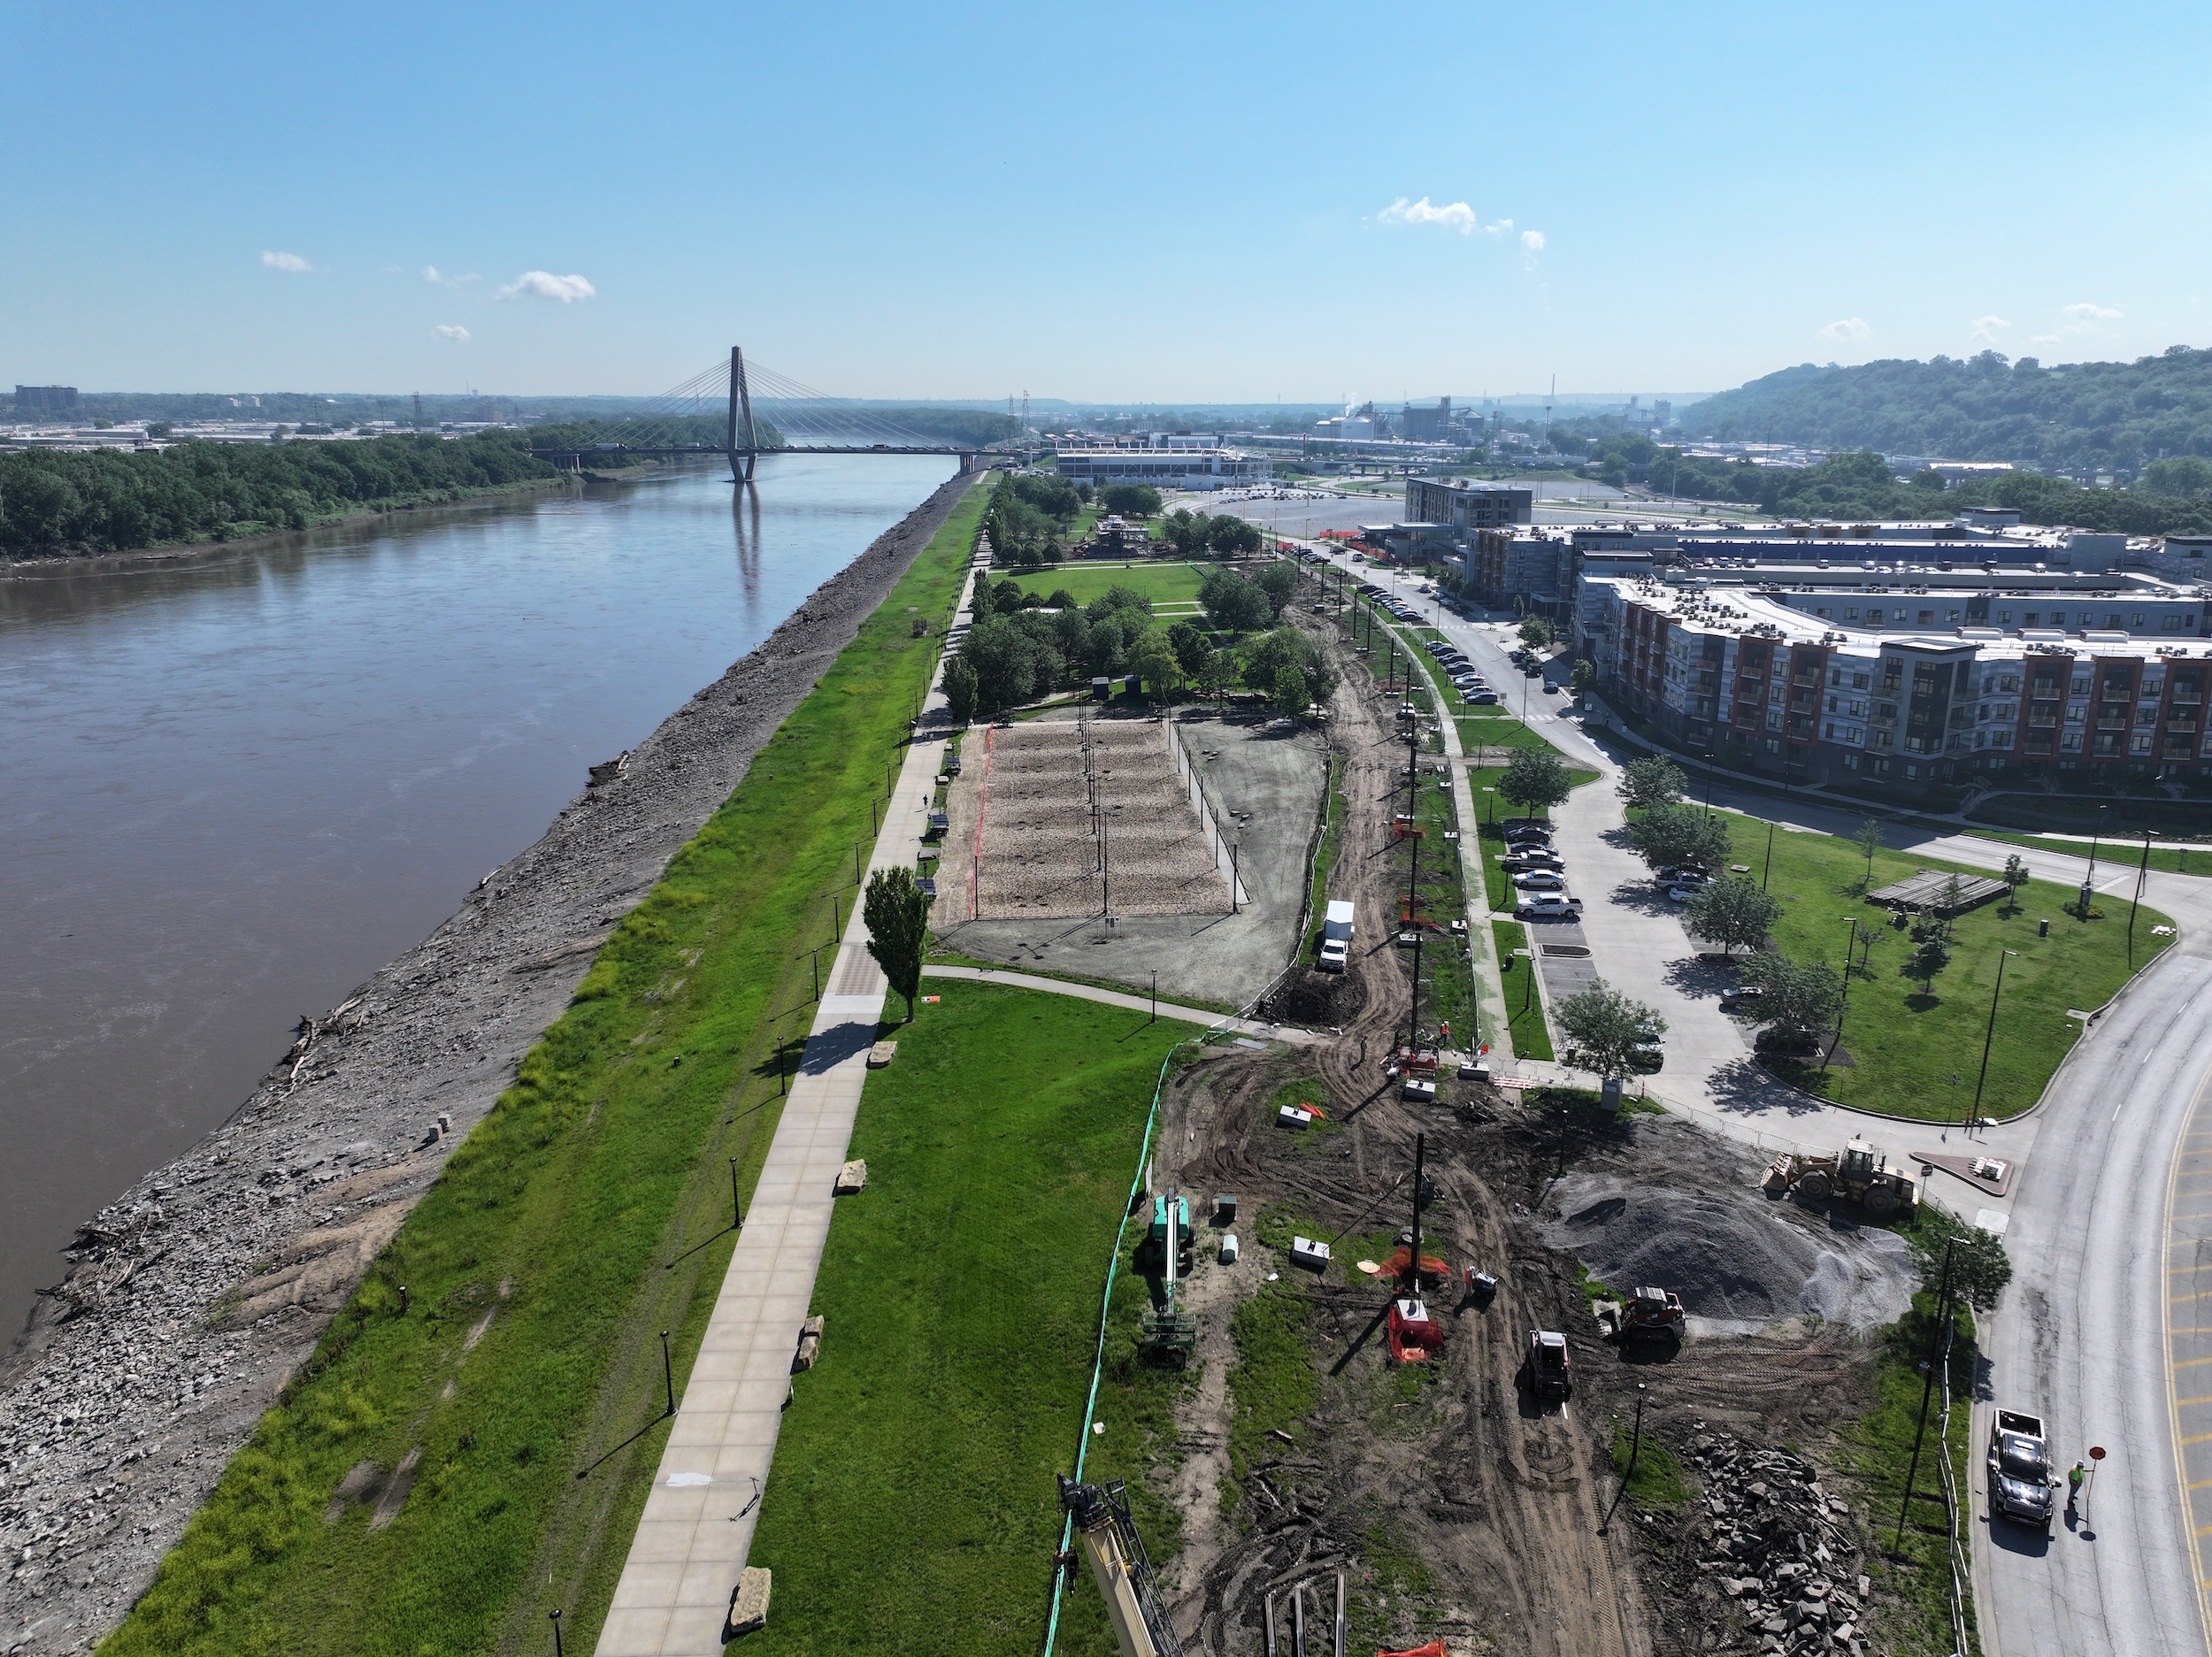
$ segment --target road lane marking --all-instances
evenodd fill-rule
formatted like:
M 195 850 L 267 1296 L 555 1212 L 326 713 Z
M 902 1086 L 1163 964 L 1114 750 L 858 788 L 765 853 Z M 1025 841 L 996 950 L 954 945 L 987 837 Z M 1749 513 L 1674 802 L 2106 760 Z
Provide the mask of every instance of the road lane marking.
M 2194 1492 L 2212 1485 L 2212 1480 L 2191 1481 L 2191 1446 L 2212 1440 L 2212 1433 L 2183 1438 L 2177 1434 L 2183 1408 L 2212 1403 L 2212 1395 L 2182 1400 L 2179 1396 L 2180 1370 L 2208 1361 L 2202 1358 L 2177 1359 L 2177 1338 L 2212 1332 L 2200 1327 L 2176 1327 L 2174 1307 L 2204 1298 L 2202 1294 L 2171 1296 L 2161 1321 L 2171 1430 L 2175 1434 L 2175 1463 L 2184 1513 L 2191 1523 L 2200 1517 Z M 2164 1204 L 2169 1250 L 2185 1245 L 2200 1251 L 2204 1239 L 2196 1236 L 2177 1237 L 2177 1231 L 2199 1229 L 2185 1223 L 2208 1217 L 2200 1212 L 2177 1214 L 2176 1207 L 2181 1179 L 2202 1178 L 2197 1170 L 2185 1171 L 2182 1164 L 2206 1153 L 2184 1149 L 2184 1141 L 2193 1137 L 2212 1137 L 2212 1120 L 2208 1120 L 2208 1107 L 2212 1105 L 2212 1069 L 2200 1079 L 2170 1167 Z M 2205 1594 L 2212 1581 L 2206 1574 L 2203 1538 L 2212 1533 L 2212 1523 L 2193 1529 L 2186 1538 L 2198 1589 L 2197 1601 L 2200 1629 L 2208 1645 L 2212 1645 L 2212 1603 Z M 2168 1270 L 2171 1277 L 2193 1267 Z

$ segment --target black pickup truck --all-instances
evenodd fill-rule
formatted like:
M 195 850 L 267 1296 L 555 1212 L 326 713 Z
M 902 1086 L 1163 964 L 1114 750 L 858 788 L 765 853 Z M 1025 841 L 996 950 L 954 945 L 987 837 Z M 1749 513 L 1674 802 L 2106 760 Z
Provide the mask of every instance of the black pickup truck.
M 1991 1432 L 1986 1461 L 1991 1515 L 2048 1530 L 2054 1519 L 2055 1480 L 2052 1474 L 2042 1423 L 2039 1417 L 2002 1409 L 1997 1411 Z

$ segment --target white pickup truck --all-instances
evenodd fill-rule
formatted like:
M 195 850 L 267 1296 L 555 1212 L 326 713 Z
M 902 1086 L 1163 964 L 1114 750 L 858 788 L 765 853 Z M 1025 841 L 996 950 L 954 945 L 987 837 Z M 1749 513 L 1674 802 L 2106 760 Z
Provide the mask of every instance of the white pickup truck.
M 1317 970 L 1340 972 L 1346 970 L 1348 945 L 1355 931 L 1354 905 L 1349 901 L 1332 901 L 1327 903 L 1325 914 L 1322 940 L 1316 963 Z

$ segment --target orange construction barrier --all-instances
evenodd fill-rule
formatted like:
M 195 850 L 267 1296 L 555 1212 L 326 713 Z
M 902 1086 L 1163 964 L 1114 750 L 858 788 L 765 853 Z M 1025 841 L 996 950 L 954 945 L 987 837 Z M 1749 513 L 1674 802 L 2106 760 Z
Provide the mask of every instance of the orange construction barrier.
M 1448 1648 L 1443 1640 L 1436 1640 L 1419 1647 L 1400 1652 L 1388 1652 L 1378 1651 L 1377 1657 L 1449 1657 Z

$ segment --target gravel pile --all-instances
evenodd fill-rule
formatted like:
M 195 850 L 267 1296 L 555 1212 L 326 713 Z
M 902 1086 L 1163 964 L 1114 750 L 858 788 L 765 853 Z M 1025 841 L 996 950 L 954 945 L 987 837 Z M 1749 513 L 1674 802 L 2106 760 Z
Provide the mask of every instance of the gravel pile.
M 537 843 L 482 880 L 450 919 L 330 1014 L 303 1021 L 300 1037 L 230 1121 L 81 1226 L 66 1277 L 42 1297 L 0 1374 L 0 1653 L 19 1657 L 88 1651 L 138 1597 L 190 1515 L 453 1147 L 490 1109 L 536 1036 L 565 1009 L 600 943 L 746 773 L 754 756 L 909 567 L 972 480 L 956 477 L 817 591 L 763 643 L 684 705 L 633 752 L 603 766 Z
M 1860 1330 L 1891 1322 L 1907 1308 L 1916 1280 L 1915 1262 L 1902 1239 L 1877 1228 L 1837 1226 L 1824 1219 L 1817 1232 L 1799 1220 L 1799 1212 L 1750 1192 L 1696 1193 L 1662 1186 L 1629 1185 L 1613 1178 L 1573 1175 L 1554 1186 L 1547 1206 L 1547 1241 L 1573 1252 L 1597 1278 L 1620 1292 L 1645 1284 L 1674 1290 L 1691 1316 L 1694 1334 L 1751 1333 L 1776 1319 L 1809 1315 Z
M 1709 1549 L 1699 1566 L 1738 1607 L 1750 1645 L 1763 1653 L 1860 1652 L 1863 1649 L 1865 1606 L 1871 1584 L 1858 1570 L 1858 1549 L 1848 1523 L 1848 1505 L 1825 1492 L 1811 1463 L 1782 1452 L 1755 1448 L 1727 1437 L 1702 1434 L 1692 1441 L 1690 1461 L 1701 1476 L 1709 1522 Z

